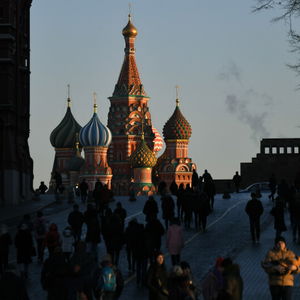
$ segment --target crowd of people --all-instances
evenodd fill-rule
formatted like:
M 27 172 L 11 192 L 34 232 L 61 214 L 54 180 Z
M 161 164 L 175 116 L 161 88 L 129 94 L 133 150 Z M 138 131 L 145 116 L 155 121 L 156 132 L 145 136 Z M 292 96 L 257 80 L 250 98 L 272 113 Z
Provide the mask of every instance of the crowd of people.
M 80 211 L 79 205 L 75 203 L 66 220 L 66 227 L 60 232 L 57 225 L 48 221 L 40 210 L 33 219 L 26 214 L 18 226 L 16 234 L 13 239 L 4 223 L 0 227 L 0 293 L 10 293 L 12 286 L 18 287 L 15 291 L 20 297 L 7 299 L 28 299 L 25 284 L 30 276 L 30 266 L 35 256 L 41 267 L 41 286 L 47 293 L 47 299 L 85 300 L 90 299 L 119 299 L 125 283 L 119 267 L 120 253 L 123 248 L 126 252 L 128 274 L 135 274 L 137 286 L 149 288 L 149 299 L 195 300 L 202 293 L 205 300 L 242 300 L 243 284 L 238 265 L 229 258 L 218 257 L 213 268 L 207 275 L 200 286 L 195 284 L 189 263 L 181 260 L 181 254 L 185 244 L 183 230 L 194 230 L 205 233 L 207 218 L 214 209 L 215 186 L 211 176 L 206 169 L 201 177 L 194 170 L 191 185 L 182 185 L 178 187 L 174 180 L 169 188 L 170 195 L 164 182 L 159 185 L 160 201 L 156 200 L 153 196 L 149 196 L 143 207 L 144 223 L 133 217 L 126 223 L 127 213 L 121 202 L 117 202 L 113 210 L 109 204 L 112 197 L 111 192 L 99 180 L 91 193 L 93 201 L 88 201 L 88 186 L 84 180 L 79 184 L 80 200 L 86 211 Z M 298 187 L 290 187 L 283 181 L 274 188 L 274 175 L 270 180 L 270 198 L 275 202 L 270 214 L 274 215 L 276 235 L 275 245 L 268 253 L 261 265 L 270 277 L 270 289 L 273 299 L 291 299 L 293 280 L 293 275 L 299 272 L 300 261 L 294 253 L 286 248 L 286 240 L 280 235 L 287 229 L 284 220 L 284 209 L 289 209 L 294 241 L 299 242 L 299 227 L 300 195 Z M 251 193 L 251 198 L 247 203 L 245 210 L 249 217 L 251 237 L 254 243 L 260 243 L 260 218 L 265 210 L 259 198 L 259 193 Z M 162 252 L 162 238 L 164 234 L 172 268 L 169 272 L 165 265 L 165 256 Z M 19 277 L 15 266 L 8 263 L 9 253 L 13 243 L 16 249 L 16 258 L 20 273 Z M 106 254 L 101 259 L 99 255 L 98 244 L 104 242 Z M 237 193 L 241 180 L 240 175 L 236 173 L 233 179 Z M 161 214 L 163 222 L 157 217 Z

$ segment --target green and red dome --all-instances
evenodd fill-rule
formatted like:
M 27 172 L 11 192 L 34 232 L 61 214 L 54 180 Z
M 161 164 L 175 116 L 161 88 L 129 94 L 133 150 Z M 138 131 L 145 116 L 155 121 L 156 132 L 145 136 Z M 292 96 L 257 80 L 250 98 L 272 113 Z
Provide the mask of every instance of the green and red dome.
M 191 125 L 190 125 L 181 112 L 179 108 L 179 101 L 177 100 L 176 108 L 175 108 L 174 112 L 170 118 L 166 123 L 164 126 L 163 131 L 163 135 L 165 140 L 176 140 L 180 139 L 183 140 L 187 140 L 191 137 L 192 131 Z

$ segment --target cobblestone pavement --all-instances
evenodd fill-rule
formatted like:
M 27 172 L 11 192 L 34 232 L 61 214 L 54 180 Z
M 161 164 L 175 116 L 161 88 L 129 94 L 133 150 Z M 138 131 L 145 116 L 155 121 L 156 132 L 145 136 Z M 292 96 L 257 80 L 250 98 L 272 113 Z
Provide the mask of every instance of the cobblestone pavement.
M 244 211 L 246 202 L 249 198 L 249 194 L 245 193 L 231 195 L 231 199 L 222 199 L 220 195 L 217 195 L 215 203 L 215 209 L 208 219 L 208 230 L 204 233 L 199 233 L 195 229 L 185 230 L 184 232 L 186 244 L 182 254 L 182 259 L 190 263 L 198 287 L 202 279 L 214 263 L 216 257 L 221 256 L 232 256 L 234 260 L 240 264 L 242 276 L 244 280 L 244 299 L 248 300 L 271 299 L 268 292 L 267 277 L 260 267 L 260 263 L 268 249 L 273 246 L 274 232 L 271 222 L 270 212 L 272 204 L 265 194 L 262 198 L 265 212 L 262 218 L 263 230 L 260 244 L 254 246 L 251 241 L 249 230 L 248 218 Z M 139 299 L 147 299 L 148 294 L 145 288 L 136 287 L 134 275 L 128 274 L 126 256 L 124 249 L 121 254 L 119 267 L 125 278 L 126 284 L 120 300 Z M 30 266 L 30 277 L 27 282 L 27 286 L 31 300 L 40 299 L 46 299 L 46 295 L 40 285 L 40 277 L 41 265 L 37 264 L 36 259 Z M 72 205 L 64 204 L 47 207 L 44 211 L 49 221 L 57 223 L 60 231 L 66 226 L 66 220 L 69 213 L 72 209 Z M 135 202 L 129 202 L 127 197 L 117 197 L 117 200 L 122 202 L 128 213 L 127 222 L 133 217 L 136 217 L 140 222 L 144 222 L 144 216 L 142 210 L 146 198 L 141 197 Z M 295 252 L 300 254 L 300 247 L 292 244 L 287 233 L 286 235 L 289 245 Z M 104 243 L 102 241 L 99 246 L 99 257 L 101 258 L 105 253 Z M 298 277 L 295 290 L 295 298 L 299 293 L 299 279 Z M 171 267 L 170 258 L 166 257 L 166 262 L 168 269 Z M 163 238 L 163 250 L 166 254 L 165 241 Z M 81 204 L 79 208 L 83 211 L 86 208 Z M 158 196 L 157 198 L 158 205 L 161 203 Z M 115 208 L 115 203 L 111 203 L 111 207 Z

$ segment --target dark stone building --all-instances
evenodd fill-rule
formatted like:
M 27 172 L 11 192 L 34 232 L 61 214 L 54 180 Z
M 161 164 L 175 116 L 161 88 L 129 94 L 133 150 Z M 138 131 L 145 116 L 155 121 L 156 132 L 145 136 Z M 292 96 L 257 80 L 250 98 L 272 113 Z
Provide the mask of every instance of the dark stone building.
M 29 123 L 30 115 L 30 27 L 30 9 L 32 0 L 1 0 L 0 3 L 0 205 L 17 204 L 31 198 L 32 191 L 33 169 L 33 163 L 29 152 L 28 141 L 30 129 Z
M 260 146 L 260 152 L 253 158 L 251 163 L 241 163 L 241 167 L 242 185 L 245 187 L 255 182 L 268 181 L 273 172 L 278 181 L 285 178 L 290 184 L 294 184 L 295 179 L 300 170 L 300 138 L 269 138 L 267 139 L 262 139 Z

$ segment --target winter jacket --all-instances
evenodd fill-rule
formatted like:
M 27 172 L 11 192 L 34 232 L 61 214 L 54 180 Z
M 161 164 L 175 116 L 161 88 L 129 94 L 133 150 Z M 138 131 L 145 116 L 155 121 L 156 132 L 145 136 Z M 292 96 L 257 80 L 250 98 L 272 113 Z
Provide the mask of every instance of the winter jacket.
M 299 273 L 300 271 L 296 257 L 293 251 L 287 249 L 281 250 L 274 248 L 268 252 L 264 261 L 262 262 L 262 266 L 266 272 L 269 276 L 269 286 L 294 286 L 294 274 Z M 297 266 L 297 271 L 287 271 L 281 274 L 275 269 L 279 265 L 286 266 L 290 264 L 293 264 Z
M 151 265 L 148 271 L 147 276 L 147 280 L 146 282 L 149 289 L 149 300 L 167 300 L 168 298 L 168 287 L 167 272 L 164 265 L 158 265 L 157 263 L 153 263 L 155 264 Z
M 81 230 L 83 223 L 84 219 L 83 214 L 79 211 L 74 210 L 74 211 L 71 212 L 68 217 L 68 222 L 70 226 L 71 226 L 74 231 L 78 231 Z
M 46 235 L 47 229 L 47 223 L 46 219 L 42 216 L 37 218 L 34 223 L 34 234 L 36 239 L 42 239 L 44 240 Z
M 264 209 L 260 200 L 256 199 L 253 199 L 248 201 L 245 210 L 246 212 L 251 219 L 258 219 L 263 213 Z
M 176 224 L 172 224 L 169 228 L 167 232 L 167 236 L 166 245 L 171 255 L 176 255 L 180 254 L 181 251 L 184 246 L 184 241 L 182 227 Z
M 232 264 L 226 268 L 223 274 L 224 278 L 224 292 L 219 298 L 219 299 L 234 300 L 242 300 L 243 292 L 243 281 L 240 275 L 240 270 L 238 265 L 236 264 Z
M 214 269 L 210 271 L 203 281 L 201 286 L 204 300 L 217 300 L 221 290 L 224 288 L 224 281 L 223 276 L 220 271 L 216 268 L 214 268 Z
M 25 263 L 23 264 L 28 264 L 32 262 L 31 257 L 33 254 L 33 242 L 31 234 L 28 230 L 19 230 L 16 235 L 15 240 L 15 245 L 17 249 L 17 263 L 20 264 Z
M 45 241 L 45 246 L 51 249 L 55 249 L 56 247 L 60 246 L 61 243 L 60 238 L 60 234 L 59 236 L 57 225 L 53 223 L 53 224 L 50 225 L 49 230 L 46 234 Z

